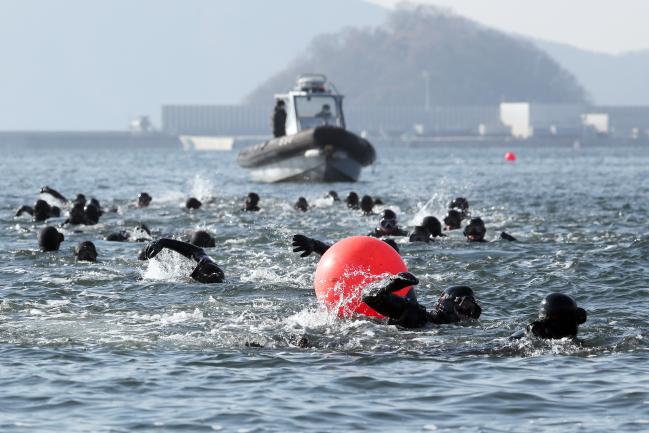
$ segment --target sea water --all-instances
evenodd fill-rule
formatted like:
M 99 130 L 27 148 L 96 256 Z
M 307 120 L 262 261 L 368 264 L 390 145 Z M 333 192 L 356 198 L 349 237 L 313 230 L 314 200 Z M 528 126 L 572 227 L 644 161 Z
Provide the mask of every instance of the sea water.
M 419 431 L 488 432 L 578 432 L 645 431 L 649 429 L 649 345 L 647 341 L 649 298 L 649 147 L 637 145 L 564 147 L 549 142 L 542 146 L 461 144 L 406 147 L 395 144 L 378 147 L 378 160 L 355 184 L 254 184 L 236 164 L 234 153 L 205 153 L 147 149 L 11 149 L 2 151 L 0 203 L 0 432 L 189 432 L 212 431 L 262 432 Z M 301 258 L 290 250 L 291 236 L 299 233 L 331 243 L 346 236 L 365 234 L 378 224 L 378 216 L 364 216 L 324 197 L 331 188 L 343 197 L 350 191 L 382 198 L 385 208 L 396 210 L 401 225 L 411 230 L 426 214 L 443 218 L 450 200 L 460 195 L 469 199 L 472 215 L 484 218 L 489 243 L 471 245 L 457 231 L 428 245 L 397 240 L 407 266 L 419 279 L 419 302 L 431 308 L 444 287 L 465 283 L 473 287 L 484 312 L 478 322 L 408 331 L 368 320 L 338 321 L 317 304 L 312 287 L 317 257 Z M 65 240 L 59 252 L 39 253 L 36 238 L 41 225 L 13 215 L 21 204 L 32 204 L 45 184 L 73 198 L 78 191 L 99 199 L 107 212 L 96 226 L 64 227 Z M 193 263 L 166 250 L 149 263 L 136 260 L 143 243 L 102 241 L 109 232 L 132 229 L 145 222 L 156 237 L 188 238 L 192 230 L 205 229 L 215 236 L 217 246 L 207 251 L 225 271 L 227 282 L 205 286 L 189 279 Z M 588 321 L 580 327 L 579 341 L 511 340 L 507 337 L 534 319 L 543 296 L 556 290 L 571 295 L 588 311 Z M 73 257 L 74 244 L 91 239 L 99 251 L 98 263 L 76 263 Z M 252 190 L 261 195 L 260 213 L 240 213 L 245 195 Z M 154 196 L 150 208 L 138 209 L 132 204 L 142 190 Z M 189 212 L 182 205 L 190 195 L 204 201 L 201 210 Z M 291 206 L 302 195 L 313 207 L 303 214 Z M 518 243 L 498 240 L 501 230 L 516 236 Z M 517 152 L 515 164 L 502 160 L 506 150 Z M 312 347 L 295 344 L 305 337 Z

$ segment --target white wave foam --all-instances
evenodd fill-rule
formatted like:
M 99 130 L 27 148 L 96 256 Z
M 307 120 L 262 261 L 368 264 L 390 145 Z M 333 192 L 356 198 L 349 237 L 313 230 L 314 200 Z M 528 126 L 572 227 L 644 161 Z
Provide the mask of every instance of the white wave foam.
M 176 324 L 186 322 L 198 322 L 203 321 L 204 317 L 204 313 L 197 308 L 196 307 L 192 313 L 182 311 L 170 314 L 165 314 L 161 315 L 160 320 L 161 324 L 164 326 L 172 324 Z
M 214 187 L 212 181 L 206 177 L 198 174 L 193 178 L 192 184 L 190 190 L 192 196 L 202 201 L 209 199 L 213 197 L 213 193 Z
M 187 279 L 195 266 L 193 262 L 183 257 L 178 254 L 163 250 L 154 259 L 147 261 L 147 267 L 144 271 L 143 276 L 144 279 L 169 281 L 177 281 L 183 279 Z

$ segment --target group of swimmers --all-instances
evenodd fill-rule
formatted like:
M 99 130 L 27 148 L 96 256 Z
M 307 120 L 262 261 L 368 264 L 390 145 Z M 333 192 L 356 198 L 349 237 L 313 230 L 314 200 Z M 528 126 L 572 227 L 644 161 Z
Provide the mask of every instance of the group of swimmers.
M 404 272 L 390 278 L 383 286 L 367 290 L 362 299 L 366 304 L 388 319 L 388 323 L 405 328 L 420 328 L 430 324 L 447 324 L 479 319 L 482 311 L 470 286 L 453 286 L 443 291 L 433 309 L 429 311 L 418 302 L 414 288 L 419 282 L 413 274 Z M 408 237 L 410 242 L 432 242 L 435 238 L 446 236 L 443 232 L 461 229 L 462 221 L 469 220 L 463 232 L 469 242 L 485 242 L 486 227 L 481 217 L 471 218 L 468 200 L 459 196 L 449 204 L 448 213 L 444 219 L 444 228 L 435 216 L 427 216 L 409 233 L 398 225 L 396 213 L 389 209 L 383 210 L 377 227 L 366 235 L 381 238 L 399 253 L 399 247 L 392 237 Z M 549 339 L 576 338 L 579 325 L 586 321 L 587 314 L 569 295 L 553 293 L 543 299 L 538 319 L 511 337 L 518 338 L 528 335 Z M 190 277 L 201 283 L 219 283 L 224 281 L 224 272 L 203 248 L 215 247 L 215 239 L 206 231 L 195 231 L 188 242 L 167 238 L 163 238 L 149 242 L 138 255 L 140 260 L 151 260 L 163 249 L 168 249 L 195 261 L 196 265 Z M 78 194 L 74 200 L 67 200 L 60 192 L 44 186 L 39 192 L 51 196 L 69 209 L 67 218 L 62 225 L 94 225 L 105 212 L 95 198 L 88 199 L 82 194 Z M 321 256 L 329 249 L 330 245 L 297 233 L 292 240 L 293 251 L 305 257 L 315 253 Z M 33 216 L 34 221 L 41 222 L 61 215 L 61 208 L 49 204 L 43 200 L 37 200 L 33 207 L 23 206 L 16 212 L 16 217 L 26 213 Z M 52 226 L 45 226 L 38 235 L 39 248 L 44 251 L 57 251 L 65 236 Z M 346 205 L 352 209 L 360 209 L 364 215 L 373 215 L 374 206 L 383 203 L 380 199 L 365 195 L 360 199 L 354 191 L 345 198 Z M 151 240 L 151 232 L 146 225 L 140 224 L 135 230 L 143 235 L 134 237 L 130 233 L 123 231 L 110 234 L 104 238 L 109 241 L 128 241 L 145 242 Z M 97 250 L 93 242 L 86 240 L 76 245 L 74 254 L 77 260 L 94 262 L 97 258 Z M 247 196 L 241 210 L 247 212 L 259 211 L 260 196 L 252 191 Z M 135 207 L 147 208 L 153 199 L 147 192 L 141 192 L 135 203 Z M 200 208 L 202 202 L 192 197 L 186 201 L 185 208 L 192 210 Z M 298 211 L 306 211 L 309 207 L 305 198 L 301 197 L 294 206 Z M 335 202 L 341 201 L 335 191 L 331 191 L 326 195 Z M 516 241 L 513 236 L 502 231 L 501 240 Z M 395 292 L 407 287 L 412 287 L 405 296 L 397 296 Z

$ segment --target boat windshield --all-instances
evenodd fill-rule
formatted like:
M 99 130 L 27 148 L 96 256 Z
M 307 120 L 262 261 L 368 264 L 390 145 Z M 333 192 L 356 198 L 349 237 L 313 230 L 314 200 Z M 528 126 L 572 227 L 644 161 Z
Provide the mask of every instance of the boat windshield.
M 319 126 L 327 125 L 343 127 L 336 99 L 330 96 L 295 96 L 296 112 L 300 126 L 300 130 L 310 129 Z

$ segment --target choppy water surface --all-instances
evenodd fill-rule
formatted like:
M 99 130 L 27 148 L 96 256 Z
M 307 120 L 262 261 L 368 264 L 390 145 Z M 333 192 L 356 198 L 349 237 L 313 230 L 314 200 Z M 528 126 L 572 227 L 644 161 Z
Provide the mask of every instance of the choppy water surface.
M 110 432 L 133 431 L 502 431 L 642 431 L 649 428 L 649 350 L 646 321 L 649 304 L 649 151 L 646 147 L 514 148 L 461 145 L 411 149 L 379 148 L 380 161 L 355 184 L 313 185 L 260 185 L 250 183 L 229 153 L 192 153 L 161 151 L 13 150 L 2 156 L 0 224 L 0 432 L 87 431 Z M 317 258 L 302 258 L 290 251 L 290 236 L 298 232 L 329 241 L 369 231 L 378 221 L 321 198 L 331 187 L 344 196 L 349 190 L 380 196 L 409 228 L 429 213 L 442 218 L 447 203 L 455 196 L 467 196 L 474 215 L 484 217 L 490 244 L 467 244 L 458 232 L 435 244 L 399 244 L 410 270 L 420 278 L 420 302 L 431 305 L 445 286 L 462 283 L 473 286 L 484 311 L 479 323 L 406 331 L 369 321 L 338 321 L 319 309 L 311 286 Z M 47 184 L 70 196 L 81 191 L 120 211 L 105 215 L 98 226 L 65 230 L 66 240 L 58 253 L 39 253 L 35 236 L 41 225 L 12 215 L 20 204 L 34 203 L 40 186 Z M 147 264 L 136 259 L 141 243 L 109 243 L 100 239 L 112 231 L 132 227 L 144 221 L 159 235 L 182 237 L 201 227 L 216 235 L 217 247 L 209 251 L 227 273 L 226 284 L 202 285 L 188 279 L 193 264 L 168 252 Z M 590 315 L 580 332 L 581 342 L 511 341 L 506 337 L 533 319 L 543 295 L 553 291 L 570 293 Z M 87 239 L 95 241 L 100 255 L 96 264 L 74 262 L 73 245 Z M 262 211 L 254 215 L 237 211 L 248 191 L 260 192 Z M 135 209 L 130 205 L 141 190 L 155 197 L 150 209 Z M 295 212 L 290 205 L 302 194 L 316 207 L 305 214 Z M 203 209 L 189 213 L 181 207 L 190 194 L 204 200 Z M 502 154 L 511 148 L 520 156 L 515 164 L 504 163 Z M 520 243 L 497 241 L 501 229 L 515 235 Z M 298 348 L 296 341 L 304 335 L 314 347 Z

